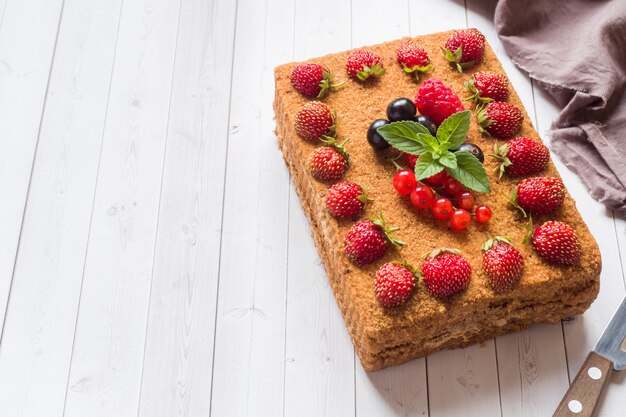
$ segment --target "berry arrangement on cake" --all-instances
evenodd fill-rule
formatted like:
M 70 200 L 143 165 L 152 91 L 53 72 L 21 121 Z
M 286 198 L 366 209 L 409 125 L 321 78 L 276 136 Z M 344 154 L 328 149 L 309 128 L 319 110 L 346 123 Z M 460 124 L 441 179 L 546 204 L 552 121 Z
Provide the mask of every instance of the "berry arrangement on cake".
M 461 347 L 540 322 L 554 322 L 584 312 L 597 296 L 601 263 L 599 250 L 550 160 L 549 151 L 540 139 L 496 57 L 478 29 L 467 29 L 404 39 L 280 66 L 275 70 L 276 92 L 274 104 L 278 141 L 311 227 L 312 233 L 339 306 L 364 369 L 374 371 L 443 349 Z

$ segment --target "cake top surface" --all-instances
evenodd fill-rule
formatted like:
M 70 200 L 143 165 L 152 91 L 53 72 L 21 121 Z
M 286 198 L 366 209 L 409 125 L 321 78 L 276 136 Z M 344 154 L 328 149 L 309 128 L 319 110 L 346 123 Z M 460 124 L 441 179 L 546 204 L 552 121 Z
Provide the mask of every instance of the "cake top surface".
M 431 56 L 432 68 L 420 76 L 419 81 L 403 71 L 396 59 L 396 50 L 402 39 L 364 48 L 381 55 L 386 73 L 380 77 L 362 82 L 346 76 L 345 63 L 350 50 L 309 60 L 326 66 L 345 84 L 322 99 L 337 115 L 336 137 L 340 140 L 351 138 L 346 146 L 351 156 L 350 166 L 341 181 L 350 181 L 362 185 L 373 199 L 359 217 L 359 221 L 374 216 L 381 210 L 387 224 L 400 228 L 394 235 L 408 243 L 404 248 L 390 248 L 383 258 L 364 266 L 354 265 L 343 253 L 343 237 L 355 221 L 348 219 L 336 219 L 326 212 L 329 219 L 323 226 L 331 229 L 325 234 L 330 238 L 346 284 L 350 302 L 357 304 L 360 316 L 372 328 L 405 327 L 476 302 L 503 303 L 512 298 L 540 296 L 541 292 L 555 290 L 545 283 L 558 280 L 585 281 L 598 277 L 601 265 L 598 247 L 567 192 L 562 206 L 554 213 L 532 216 L 535 226 L 551 219 L 566 222 L 575 230 L 582 244 L 582 257 L 572 266 L 553 265 L 538 256 L 530 244 L 521 244 L 527 232 L 526 221 L 508 204 L 507 197 L 523 177 L 504 176 L 499 180 L 497 173 L 498 162 L 487 155 L 492 153 L 495 140 L 479 131 L 476 108 L 468 101 L 463 102 L 466 109 L 471 110 L 471 121 L 467 141 L 479 145 L 486 155 L 484 164 L 492 189 L 490 193 L 475 193 L 477 202 L 491 207 L 494 215 L 488 223 L 472 222 L 467 229 L 460 231 L 452 229 L 447 222 L 434 219 L 429 210 L 417 209 L 412 206 L 408 197 L 398 194 L 390 184 L 397 168 L 388 160 L 400 154 L 394 147 L 380 152 L 368 145 L 366 131 L 373 120 L 386 117 L 387 104 L 396 98 L 405 97 L 414 99 L 419 86 L 429 78 L 439 79 L 463 99 L 469 95 L 463 84 L 477 71 L 492 71 L 505 73 L 492 49 L 486 44 L 484 61 L 459 73 L 444 57 L 441 50 L 451 31 L 412 38 Z M 419 269 L 424 254 L 441 247 L 459 249 L 472 267 L 470 283 L 466 290 L 447 299 L 439 299 L 430 295 L 420 278 L 412 296 L 400 307 L 385 309 L 377 301 L 373 288 L 374 277 L 379 267 L 386 262 L 404 260 Z M 490 236 L 508 236 L 523 255 L 525 263 L 522 278 L 513 290 L 498 294 L 491 289 L 484 274 L 481 246 Z M 296 92 L 290 82 L 290 74 L 297 63 L 289 63 L 275 69 L 276 91 L 289 121 L 310 100 Z M 521 109 L 524 118 L 521 129 L 516 135 L 541 140 L 512 85 L 508 103 Z M 292 140 L 297 140 L 296 152 L 299 159 L 305 161 L 320 142 L 300 139 L 292 125 L 284 127 Z M 331 184 L 311 179 L 310 183 L 321 200 Z M 540 176 L 560 177 L 551 161 Z

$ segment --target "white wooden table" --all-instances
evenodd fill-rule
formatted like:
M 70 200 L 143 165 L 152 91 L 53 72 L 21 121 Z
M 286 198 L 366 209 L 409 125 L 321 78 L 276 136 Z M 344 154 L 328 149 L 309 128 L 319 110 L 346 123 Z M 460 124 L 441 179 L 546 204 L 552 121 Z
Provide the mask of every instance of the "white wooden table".
M 0 324 L 0 417 L 351 416 L 549 416 L 625 292 L 626 221 L 591 199 L 578 178 L 560 164 L 560 171 L 604 254 L 601 296 L 584 316 L 563 324 L 539 326 L 462 350 L 446 351 L 374 374 L 366 374 L 359 364 L 332 295 L 273 134 L 273 68 L 278 64 L 406 36 L 469 26 L 479 27 L 495 48 L 536 127 L 545 136 L 557 109 L 506 56 L 490 22 L 495 1 L 337 0 L 0 0 Z M 599 416 L 626 416 L 626 380 L 617 373 L 603 400 Z

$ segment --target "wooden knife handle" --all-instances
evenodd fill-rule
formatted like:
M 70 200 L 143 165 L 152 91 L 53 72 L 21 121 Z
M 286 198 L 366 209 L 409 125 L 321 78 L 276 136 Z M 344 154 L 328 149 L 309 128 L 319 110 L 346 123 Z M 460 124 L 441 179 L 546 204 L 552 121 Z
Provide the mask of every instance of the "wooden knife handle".
M 592 417 L 596 408 L 598 401 L 604 387 L 609 380 L 613 370 L 613 363 L 595 352 L 590 352 L 584 363 L 553 415 L 553 417 Z

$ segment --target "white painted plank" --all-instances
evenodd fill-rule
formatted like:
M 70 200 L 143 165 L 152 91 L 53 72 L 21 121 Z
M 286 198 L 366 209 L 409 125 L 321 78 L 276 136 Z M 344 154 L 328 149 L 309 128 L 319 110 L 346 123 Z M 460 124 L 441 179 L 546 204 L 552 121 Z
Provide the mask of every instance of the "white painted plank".
M 586 313 L 572 321 L 564 322 L 564 328 L 567 358 L 570 378 L 575 376 L 588 353 L 593 347 L 625 294 L 624 272 L 619 261 L 620 256 L 616 234 L 616 224 L 613 220 L 613 213 L 591 197 L 578 177 L 566 167 L 553 154 L 553 159 L 582 216 L 599 245 L 603 263 L 602 268 L 600 293 L 597 299 Z M 626 416 L 626 410 L 623 405 L 623 398 L 626 398 L 626 385 L 618 373 L 614 379 L 617 383 L 609 384 L 597 414 L 599 416 Z M 549 127 L 559 110 L 548 95 L 536 88 L 535 93 L 538 123 L 544 138 L 549 137 Z M 625 231 L 617 229 L 617 236 Z M 554 401 L 555 408 L 561 396 Z
M 286 338 L 286 354 L 284 416 L 350 416 L 355 414 L 354 351 L 319 257 L 313 243 L 309 226 L 301 207 L 300 202 L 292 187 L 290 192 Z M 295 17 L 294 60 L 302 60 L 351 48 L 351 29 L 347 17 L 351 15 L 350 3 L 328 0 L 313 2 L 299 0 L 296 4 Z M 319 11 L 330 11 L 323 14 Z
M 308 223 L 301 208 L 299 200 L 293 189 L 290 195 L 289 228 L 289 253 L 288 276 L 285 395 L 284 416 L 351 416 L 355 414 L 354 388 L 355 366 L 362 366 L 354 361 L 354 350 L 320 260 L 312 240 Z
M 4 15 L 6 10 L 6 6 L 8 2 L 8 0 L 0 0 L 0 31 L 1 33 L 3 21 L 4 19 Z
M 365 372 L 356 357 L 355 369 L 356 373 L 356 415 L 377 417 L 384 416 L 428 416 L 428 397 L 426 367 L 424 358 L 414 360 L 408 363 L 384 369 L 380 371 L 369 373 Z
M 545 416 L 551 414 L 568 384 L 564 342 L 561 324 L 533 326 L 521 332 L 498 338 L 496 343 L 502 411 L 502 416 Z M 478 28 L 485 36 L 502 64 L 511 85 L 517 92 L 534 126 L 537 127 L 532 84 L 528 76 L 514 65 L 506 53 L 498 37 L 493 24 L 493 15 L 497 1 L 487 1 L 467 0 L 468 26 Z
M 139 411 L 139 416 L 209 416 L 210 402 L 215 310 L 221 227 L 228 121 L 228 107 L 231 85 L 231 74 L 236 6 L 235 2 L 195 0 L 182 2 L 176 57 L 158 229 Z
M 275 140 L 272 103 L 274 90 L 274 66 L 293 60 L 293 4 L 277 1 L 240 0 L 238 6 L 229 138 L 224 215 L 217 316 L 211 416 L 279 416 L 283 411 L 285 352 L 285 307 L 289 188 L 289 175 Z
M 428 402 L 426 384 L 426 374 L 425 359 L 418 359 L 404 365 L 369 374 L 364 371 L 358 360 L 355 352 L 356 416 L 380 416 L 393 415 L 416 416 L 428 415 Z M 376 7 L 375 2 L 362 2 L 352 10 L 352 46 L 373 44 L 396 39 L 409 35 L 409 16 L 408 12 L 409 4 L 408 0 L 394 0 L 386 3 L 384 7 Z M 371 29 L 377 26 L 377 30 Z
M 502 412 L 502 416 L 544 416 L 551 415 L 568 386 L 567 368 L 561 323 L 548 325 L 542 324 L 533 326 L 521 332 L 509 334 L 496 339 Z
M 411 36 L 425 35 L 438 32 L 462 28 L 466 27 L 466 13 L 464 0 L 442 0 L 420 1 L 408 0 L 409 28 Z
M 409 25 L 409 0 L 394 0 L 386 1 L 384 7 L 378 7 L 376 1 L 370 0 L 362 2 L 352 8 L 351 32 L 352 38 L 352 47 L 357 47 L 395 40 L 410 34 Z
M 63 0 L 52 0 L 43 2 L 35 0 L 7 0 L 2 9 L 0 40 L 0 192 L 3 197 L 3 202 L 0 206 L 0 223 L 2 227 L 2 235 L 0 239 L 0 323 L 3 323 L 7 305 L 23 216 L 45 98 Z
M 61 415 L 63 409 L 92 205 L 116 39 L 120 2 L 101 2 L 97 0 L 66 0 L 40 135 L 19 251 L 0 353 L 0 402 L 5 415 Z
M 476 344 L 460 350 L 446 350 L 440 351 L 428 357 L 428 369 L 430 416 L 457 416 L 472 417 L 501 416 L 496 362 L 494 358 L 494 341 L 490 340 L 482 344 Z
M 127 417 L 137 414 L 158 212 L 160 187 L 163 165 L 179 9 L 177 1 L 123 2 L 112 81 L 87 254 L 66 402 L 65 416 L 97 415 Z

